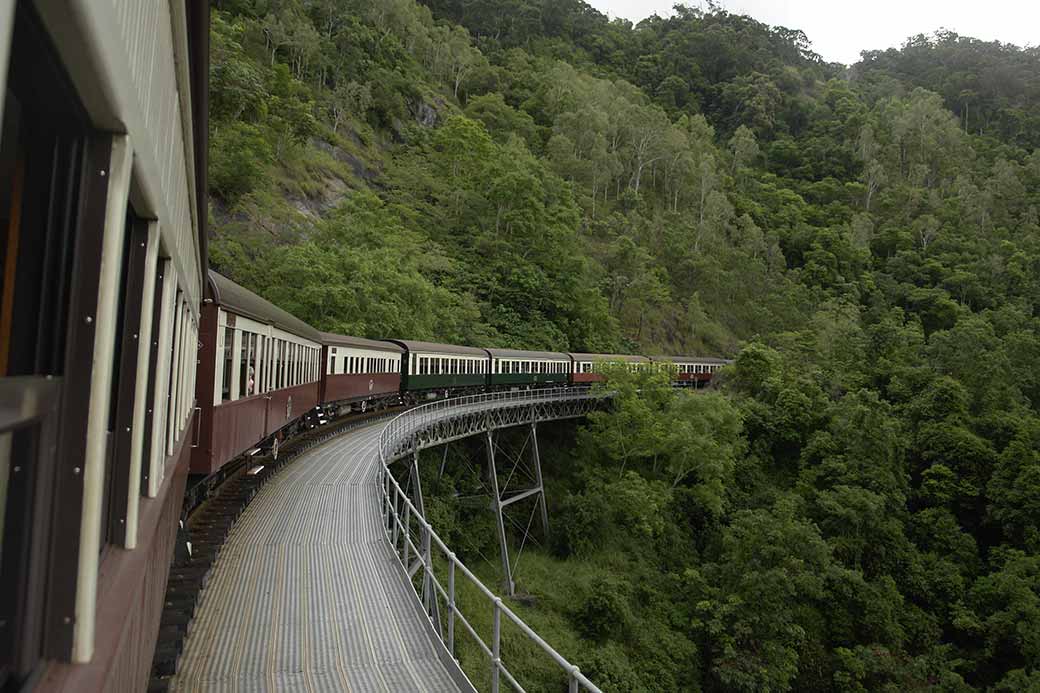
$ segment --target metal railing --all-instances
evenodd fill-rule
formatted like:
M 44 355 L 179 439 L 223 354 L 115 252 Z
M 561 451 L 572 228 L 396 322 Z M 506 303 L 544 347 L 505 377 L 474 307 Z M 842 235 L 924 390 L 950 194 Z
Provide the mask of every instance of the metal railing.
M 602 693 L 599 688 L 533 630 L 473 573 L 463 564 L 438 535 L 389 470 L 388 464 L 416 449 L 409 443 L 417 431 L 442 421 L 450 409 L 456 411 L 469 407 L 486 408 L 522 406 L 552 402 L 601 399 L 610 395 L 590 392 L 587 388 L 556 388 L 551 389 L 490 393 L 443 400 L 418 407 L 396 417 L 384 427 L 379 440 L 380 467 L 379 474 L 383 508 L 383 527 L 386 537 L 410 579 L 421 573 L 422 588 L 415 587 L 435 631 L 456 661 L 455 632 L 457 623 L 463 626 L 489 661 L 492 693 L 499 693 L 503 678 L 513 690 L 524 693 L 525 689 L 502 661 L 501 652 L 503 618 L 512 623 L 536 646 L 558 665 L 567 678 L 569 693 L 587 692 Z M 456 581 L 458 573 L 467 579 L 492 608 L 493 625 L 490 645 L 484 640 L 458 607 Z M 447 564 L 447 584 L 442 584 L 435 571 L 434 550 L 438 559 Z M 446 625 L 441 629 L 439 599 L 445 605 Z M 413 525 L 418 525 L 417 544 L 413 539 Z

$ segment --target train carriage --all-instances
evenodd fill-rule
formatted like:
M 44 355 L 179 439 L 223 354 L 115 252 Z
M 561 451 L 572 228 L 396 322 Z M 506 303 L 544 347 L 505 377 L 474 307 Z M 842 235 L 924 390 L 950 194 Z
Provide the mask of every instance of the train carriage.
M 575 384 L 586 384 L 605 381 L 605 377 L 602 373 L 604 366 L 620 364 L 628 364 L 635 369 L 652 363 L 647 357 L 634 355 L 608 354 L 569 353 L 568 356 L 572 359 L 571 370 L 571 381 Z
M 402 363 L 402 375 L 401 388 L 403 393 L 433 393 L 439 390 L 464 389 L 480 389 L 486 386 L 490 365 L 490 357 L 486 349 L 409 340 L 388 340 L 405 349 L 405 358 Z
M 322 332 L 321 336 L 323 345 L 324 376 L 322 380 L 321 401 L 326 404 L 341 405 L 350 404 L 356 409 L 364 411 L 374 403 L 398 398 L 401 385 L 402 362 L 404 357 L 405 349 L 399 345 L 388 341 L 380 341 Z
M 567 353 L 500 349 L 486 349 L 491 358 L 489 383 L 493 387 L 507 386 L 566 385 L 569 380 L 572 360 Z
M 652 361 L 659 364 L 665 364 L 674 369 L 674 382 L 685 387 L 700 387 L 712 380 L 715 373 L 732 362 L 731 360 L 708 357 L 682 356 L 653 356 Z
M 271 435 L 295 424 L 300 417 L 318 405 L 320 398 L 322 335 L 302 321 L 216 272 L 210 271 L 202 317 L 199 388 L 197 394 L 201 417 L 191 468 L 193 474 L 211 474 L 227 462 Z

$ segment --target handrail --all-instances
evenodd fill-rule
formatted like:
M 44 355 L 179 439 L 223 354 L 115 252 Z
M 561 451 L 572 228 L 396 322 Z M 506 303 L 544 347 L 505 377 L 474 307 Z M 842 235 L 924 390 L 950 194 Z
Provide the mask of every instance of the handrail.
M 448 547 L 404 491 L 389 469 L 388 464 L 408 453 L 409 449 L 400 447 L 401 441 L 444 417 L 436 415 L 446 410 L 488 403 L 509 406 L 578 399 L 597 399 L 609 396 L 603 393 L 591 393 L 588 388 L 568 388 L 487 393 L 442 400 L 417 407 L 395 417 L 381 431 L 379 441 L 380 470 L 379 475 L 384 516 L 383 531 L 407 574 L 413 575 L 411 567 L 421 567 L 431 589 L 443 595 L 447 603 L 447 636 L 434 629 L 454 658 L 455 654 L 454 637 L 456 618 L 460 621 L 488 658 L 491 666 L 491 692 L 499 693 L 502 677 L 514 690 L 524 693 L 524 689 L 501 659 L 501 620 L 503 615 L 559 666 L 567 676 L 569 693 L 587 692 L 602 693 L 600 689 L 532 629 L 493 592 L 482 583 Z M 492 644 L 486 644 L 456 605 L 456 572 L 460 572 L 493 607 Z M 433 569 L 433 547 L 448 563 L 448 578 L 446 588 L 437 578 Z M 413 517 L 419 525 L 420 533 L 419 547 L 411 538 Z M 417 562 L 410 567 L 410 556 Z M 398 551 L 398 537 L 402 540 Z

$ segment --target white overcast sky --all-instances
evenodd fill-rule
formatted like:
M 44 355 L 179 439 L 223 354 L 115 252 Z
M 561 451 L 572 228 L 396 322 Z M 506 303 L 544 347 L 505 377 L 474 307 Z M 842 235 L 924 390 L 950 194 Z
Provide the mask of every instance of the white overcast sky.
M 1040 0 L 888 0 L 722 0 L 718 3 L 731 13 L 749 15 L 761 22 L 804 31 L 813 45 L 814 50 L 827 60 L 851 64 L 857 61 L 861 50 L 881 49 L 899 46 L 909 36 L 944 28 L 985 40 L 997 40 L 1022 46 L 1035 46 L 1040 40 Z M 622 17 L 637 22 L 655 13 L 666 17 L 676 0 L 586 0 L 589 4 L 612 17 Z M 699 6 L 697 0 L 689 0 L 685 4 Z

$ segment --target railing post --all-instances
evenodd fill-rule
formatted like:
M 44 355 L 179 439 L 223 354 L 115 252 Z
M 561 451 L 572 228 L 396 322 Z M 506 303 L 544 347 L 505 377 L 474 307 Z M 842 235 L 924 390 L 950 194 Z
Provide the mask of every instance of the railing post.
M 403 564 L 407 573 L 409 567 L 410 547 L 410 505 L 406 502 L 405 504 L 403 530 Z
M 500 688 L 501 658 L 501 609 L 502 603 L 501 599 L 496 597 L 494 602 L 493 623 L 492 671 L 492 676 L 491 689 L 492 693 L 498 693 Z
M 388 531 L 391 527 L 391 523 L 393 519 L 393 515 L 391 503 L 391 485 L 388 471 L 384 465 L 383 470 L 383 485 L 384 495 L 383 499 L 384 507 L 384 531 Z
M 400 555 L 398 549 L 398 543 L 399 529 L 398 522 L 400 515 L 398 507 L 399 492 L 395 484 L 392 505 L 392 544 L 394 551 Z
M 456 557 L 454 552 L 449 552 L 448 556 L 449 562 L 448 587 L 449 600 L 448 609 L 447 646 L 450 653 L 453 657 L 455 656 L 454 643 L 454 634 L 456 603 L 455 588 L 455 577 Z
M 570 676 L 568 689 L 569 693 L 578 693 L 579 689 L 579 685 L 578 674 L 580 671 L 579 667 L 575 666 L 572 666 Z

